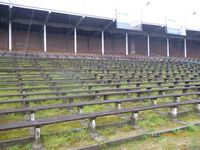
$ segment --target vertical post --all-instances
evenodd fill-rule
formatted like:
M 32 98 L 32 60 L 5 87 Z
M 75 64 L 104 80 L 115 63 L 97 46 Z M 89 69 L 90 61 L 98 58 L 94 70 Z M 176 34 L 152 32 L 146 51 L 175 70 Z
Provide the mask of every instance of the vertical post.
M 132 112 L 131 114 L 130 123 L 132 126 L 136 126 L 137 125 L 138 117 L 138 112 Z
M 40 127 L 35 127 L 34 130 L 34 142 L 32 146 L 32 149 L 35 150 L 41 150 L 46 148 L 42 145 L 41 140 L 41 131 Z
M 172 107 L 171 110 L 171 114 L 172 118 L 176 118 L 177 114 L 177 107 Z
M 157 99 L 156 98 L 152 100 L 153 105 L 157 105 Z
M 197 112 L 200 112 L 200 103 L 198 103 L 197 105 L 196 103 L 196 108 Z
M 104 55 L 104 31 L 102 31 L 102 55 Z
M 187 42 L 185 37 L 184 40 L 184 57 L 187 58 Z
M 169 57 L 169 38 L 167 36 L 167 57 Z
M 77 52 L 77 30 L 78 29 L 74 28 L 74 53 L 76 56 Z
M 46 43 L 47 45 L 46 38 L 46 25 L 44 25 L 44 52 L 47 52 L 47 48 Z
M 119 110 L 121 110 L 121 103 L 117 102 L 119 103 L 115 103 L 115 108 Z
M 95 119 L 97 118 L 91 118 L 89 121 L 89 126 L 88 127 L 90 131 L 91 132 L 95 132 L 96 127 L 96 123 Z
M 150 56 L 150 38 L 148 33 L 147 38 L 147 45 L 148 57 Z
M 9 52 L 12 52 L 12 24 L 10 20 L 9 23 Z
M 128 33 L 126 33 L 126 55 L 128 55 Z
M 79 106 L 78 109 L 78 113 L 81 114 L 83 113 L 83 106 Z
M 31 121 L 35 121 L 35 113 L 33 112 L 31 112 L 30 119 Z

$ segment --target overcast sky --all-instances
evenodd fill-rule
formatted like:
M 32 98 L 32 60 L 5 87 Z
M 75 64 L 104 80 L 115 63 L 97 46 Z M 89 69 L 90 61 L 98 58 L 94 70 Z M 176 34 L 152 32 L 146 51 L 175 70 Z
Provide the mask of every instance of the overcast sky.
M 200 30 L 200 0 L 0 0 L 0 1 L 4 2 L 8 2 L 17 3 L 23 5 L 52 9 L 65 11 L 75 13 L 85 14 L 90 15 L 114 18 L 116 17 L 116 9 L 122 10 L 134 14 L 142 14 L 143 22 L 146 22 L 154 24 L 165 24 L 165 18 L 175 19 L 179 22 L 186 23 L 187 28 L 196 30 Z M 151 2 L 146 7 L 145 6 L 147 2 Z M 194 12 L 198 12 L 195 15 L 193 14 Z

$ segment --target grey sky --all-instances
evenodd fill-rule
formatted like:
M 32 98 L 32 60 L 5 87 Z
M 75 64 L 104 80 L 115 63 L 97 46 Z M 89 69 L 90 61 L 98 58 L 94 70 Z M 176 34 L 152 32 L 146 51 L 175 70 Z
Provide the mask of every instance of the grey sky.
M 200 1 L 198 0 L 149 0 L 150 4 L 144 8 L 144 7 L 148 0 L 55 0 L 0 0 L 2 2 L 9 2 L 17 3 L 23 5 L 38 7 L 51 9 L 67 11 L 68 12 L 84 14 L 104 17 L 115 18 L 116 14 L 116 8 L 131 13 L 136 14 L 134 13 L 141 14 L 142 11 L 142 21 L 154 24 L 165 24 L 165 18 L 167 17 L 172 19 L 176 19 L 178 23 L 179 22 L 183 24 L 186 22 L 186 27 L 190 29 L 196 30 L 200 30 Z M 194 15 L 192 15 L 193 12 L 198 12 Z

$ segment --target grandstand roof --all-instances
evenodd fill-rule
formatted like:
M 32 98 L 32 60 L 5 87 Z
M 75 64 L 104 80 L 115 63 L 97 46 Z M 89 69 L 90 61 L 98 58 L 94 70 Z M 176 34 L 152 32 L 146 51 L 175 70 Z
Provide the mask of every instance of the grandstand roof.
M 6 3 L 0 2 L 0 21 L 3 22 L 8 22 L 9 18 L 10 15 L 12 22 L 17 23 L 19 23 L 25 25 L 42 25 L 46 24 L 47 26 L 59 28 L 67 28 L 71 29 L 76 27 L 77 29 L 85 31 L 98 32 L 104 30 L 109 33 L 122 33 L 124 34 L 128 32 L 129 34 L 138 35 L 143 35 L 150 34 L 151 36 L 160 37 L 165 37 L 167 36 L 171 38 L 183 38 L 183 36 L 171 35 L 167 35 L 165 31 L 166 30 L 165 26 L 157 24 L 142 24 L 143 28 L 143 31 L 138 31 L 119 29 L 116 28 L 116 19 L 110 18 L 93 16 L 89 15 L 78 14 L 62 11 L 53 10 L 49 9 L 45 9 L 34 7 L 24 6 L 16 4 L 12 4 L 12 6 L 8 3 Z M 200 38 L 200 31 L 197 31 L 187 30 L 187 38 L 190 39 L 199 40 Z M 9 9 L 9 7 L 10 6 L 13 8 Z

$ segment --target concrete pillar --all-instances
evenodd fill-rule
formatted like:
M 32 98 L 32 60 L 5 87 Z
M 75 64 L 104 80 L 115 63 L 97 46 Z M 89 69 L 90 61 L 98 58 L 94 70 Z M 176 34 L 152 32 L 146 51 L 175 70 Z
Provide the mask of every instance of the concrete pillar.
M 77 52 L 77 30 L 78 29 L 74 28 L 74 53 L 76 56 Z
M 116 109 L 121 110 L 121 103 L 115 103 L 115 105 Z
M 12 24 L 10 20 L 9 23 L 9 52 L 12 52 Z
M 169 57 L 169 38 L 167 36 L 167 57 Z
M 79 106 L 78 109 L 78 113 L 81 114 L 83 113 L 83 106 Z
M 134 126 L 138 125 L 137 124 L 138 118 L 138 112 L 132 112 L 130 120 L 130 124 Z
M 180 97 L 178 96 L 179 97 L 174 97 L 174 101 L 175 103 L 179 103 L 180 101 Z
M 157 99 L 156 98 L 152 100 L 153 105 L 157 105 Z
M 200 111 L 200 103 L 196 104 L 196 109 L 199 113 Z
M 148 33 L 147 38 L 147 45 L 148 57 L 150 56 L 150 37 Z
M 171 110 L 171 114 L 172 118 L 176 118 L 177 114 L 177 107 L 172 107 Z
M 42 31 L 44 31 L 43 35 L 44 39 L 44 52 L 47 52 L 47 47 L 46 34 L 46 25 L 43 26 L 44 30 Z
M 96 128 L 96 120 L 95 119 L 97 118 L 91 118 L 89 122 L 89 130 L 95 130 Z
M 102 31 L 102 55 L 104 55 L 104 31 Z
M 185 37 L 184 42 L 184 57 L 187 58 L 187 41 Z
M 33 112 L 31 112 L 30 116 L 31 116 L 30 120 L 33 121 L 35 121 L 35 113 Z
M 126 33 L 126 55 L 128 55 L 128 33 Z
M 41 150 L 45 149 L 43 145 L 42 146 L 40 139 L 41 141 L 40 137 L 41 139 L 41 132 L 40 127 L 35 127 L 34 130 L 34 142 L 32 146 L 32 149 L 35 150 Z

